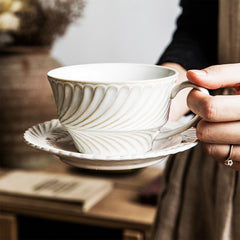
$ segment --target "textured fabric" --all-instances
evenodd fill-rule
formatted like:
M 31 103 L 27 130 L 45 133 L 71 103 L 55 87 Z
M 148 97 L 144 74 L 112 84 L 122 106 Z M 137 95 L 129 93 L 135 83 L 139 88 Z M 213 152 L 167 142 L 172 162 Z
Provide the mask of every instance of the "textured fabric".
M 163 190 L 160 196 L 152 240 L 236 240 L 240 239 L 240 230 L 239 226 L 240 218 L 240 183 L 239 172 L 225 167 L 224 165 L 218 163 L 206 156 L 202 150 L 201 144 L 192 149 L 175 155 L 170 158 L 166 167 L 165 174 L 165 182 Z
M 157 63 L 159 65 L 166 62 L 171 62 L 178 63 L 186 69 L 200 69 L 217 63 L 217 40 L 218 8 L 218 0 L 181 0 L 182 13 L 179 17 L 177 23 L 177 29 L 174 34 L 171 42 Z

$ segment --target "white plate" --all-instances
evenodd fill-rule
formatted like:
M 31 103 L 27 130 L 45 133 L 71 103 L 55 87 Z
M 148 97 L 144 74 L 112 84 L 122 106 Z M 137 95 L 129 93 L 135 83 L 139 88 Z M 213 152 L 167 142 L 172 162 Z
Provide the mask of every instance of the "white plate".
M 71 137 L 57 119 L 53 119 L 53 120 L 36 125 L 28 129 L 24 134 L 24 138 L 27 144 L 37 149 L 45 151 L 59 156 L 62 161 L 76 167 L 88 169 L 111 170 L 124 170 L 142 168 L 161 162 L 169 155 L 184 151 L 193 147 L 198 143 L 197 141 L 195 128 L 189 129 L 182 133 L 169 138 L 154 142 L 152 150 L 143 154 L 139 155 L 110 156 L 102 155 L 82 154 L 75 149 L 73 141 Z M 171 128 L 171 124 L 168 124 L 168 128 Z

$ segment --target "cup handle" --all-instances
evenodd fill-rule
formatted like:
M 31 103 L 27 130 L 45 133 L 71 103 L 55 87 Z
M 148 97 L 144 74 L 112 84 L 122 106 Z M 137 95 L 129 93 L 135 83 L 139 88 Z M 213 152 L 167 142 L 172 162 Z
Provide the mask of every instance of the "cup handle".
M 182 132 L 195 125 L 196 122 L 200 120 L 200 116 L 198 115 L 195 116 L 195 117 L 181 127 L 166 131 L 160 132 L 162 131 L 159 131 L 157 136 L 156 136 L 155 140 L 159 140 L 161 139 L 170 137 L 174 135 Z M 188 81 L 185 81 L 176 85 L 175 85 L 171 92 L 170 98 L 173 99 L 182 89 L 192 87 L 190 88 L 194 88 L 200 91 L 209 95 L 209 94 L 208 90 L 204 88 L 194 84 Z

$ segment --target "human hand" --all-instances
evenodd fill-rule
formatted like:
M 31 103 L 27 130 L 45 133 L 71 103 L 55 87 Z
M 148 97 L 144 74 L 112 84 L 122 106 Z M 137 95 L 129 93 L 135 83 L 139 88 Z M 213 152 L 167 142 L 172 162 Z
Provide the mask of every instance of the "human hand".
M 196 90 L 192 90 L 189 94 L 187 100 L 188 105 L 191 110 L 202 118 L 198 124 L 196 131 L 198 139 L 204 143 L 204 148 L 208 155 L 209 155 L 219 162 L 224 163 L 229 154 L 231 143 L 233 146 L 233 150 L 231 156 L 233 163 L 231 167 L 237 170 L 240 170 L 240 95 L 232 95 L 210 96 Z M 228 64 L 224 65 L 220 65 L 212 66 L 202 70 L 191 70 L 187 72 L 187 76 L 190 81 L 200 86 L 210 89 L 215 89 L 227 87 L 233 87 L 237 93 L 240 93 L 240 64 Z

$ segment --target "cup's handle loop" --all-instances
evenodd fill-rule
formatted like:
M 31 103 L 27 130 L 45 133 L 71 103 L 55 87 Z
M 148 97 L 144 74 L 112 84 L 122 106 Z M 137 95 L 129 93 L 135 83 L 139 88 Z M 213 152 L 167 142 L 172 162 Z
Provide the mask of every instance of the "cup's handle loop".
M 163 132 L 159 131 L 159 133 L 156 137 L 155 140 L 159 140 L 161 139 L 170 137 L 174 135 L 182 132 L 188 129 L 193 126 L 200 120 L 200 116 L 196 115 L 195 117 L 188 122 L 186 123 L 182 126 L 178 128 L 172 130 L 164 131 Z M 200 91 L 209 95 L 209 94 L 208 90 L 204 88 L 194 84 L 188 81 L 185 81 L 176 85 L 175 85 L 171 92 L 170 98 L 173 99 L 182 89 L 189 88 L 194 88 Z

